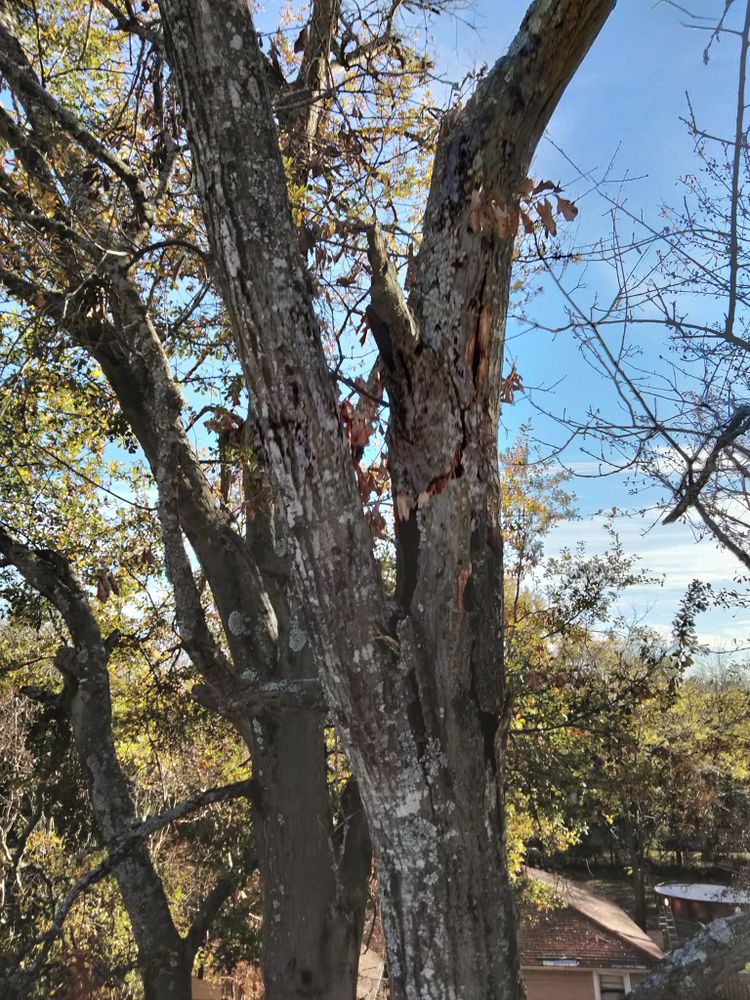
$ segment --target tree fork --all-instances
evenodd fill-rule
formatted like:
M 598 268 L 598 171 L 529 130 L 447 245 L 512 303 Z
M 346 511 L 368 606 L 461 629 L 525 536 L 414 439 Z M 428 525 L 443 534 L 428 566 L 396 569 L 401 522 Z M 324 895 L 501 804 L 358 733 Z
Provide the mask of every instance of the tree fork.
M 269 473 L 294 547 L 293 571 L 300 599 L 307 607 L 321 681 L 342 733 L 367 813 L 378 861 L 393 996 L 399 1000 L 515 1000 L 521 995 L 514 909 L 506 876 L 502 836 L 501 779 L 507 696 L 502 682 L 497 451 L 500 369 L 513 240 L 475 231 L 469 226 L 472 196 L 512 202 L 554 105 L 613 7 L 612 0 L 535 0 L 507 56 L 497 64 L 464 110 L 451 116 L 439 143 L 414 291 L 408 306 L 397 298 L 387 260 L 374 232 L 369 241 L 375 274 L 372 314 L 391 396 L 389 458 L 398 522 L 411 523 L 409 557 L 398 562 L 411 575 L 396 614 L 383 594 L 323 354 L 318 325 L 300 261 L 273 115 L 252 20 L 241 0 L 194 4 L 181 0 L 160 0 L 167 52 L 180 90 L 202 206 Z

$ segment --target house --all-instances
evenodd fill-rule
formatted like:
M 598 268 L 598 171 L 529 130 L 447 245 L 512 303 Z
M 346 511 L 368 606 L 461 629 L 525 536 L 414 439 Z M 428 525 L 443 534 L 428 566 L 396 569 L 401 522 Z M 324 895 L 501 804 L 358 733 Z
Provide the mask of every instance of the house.
M 663 952 L 646 933 L 639 928 L 622 909 L 604 895 L 583 885 L 537 869 L 527 868 L 528 875 L 552 888 L 563 903 L 559 908 L 544 912 L 526 912 L 521 923 L 521 963 L 529 1000 L 620 1000 L 663 958 Z

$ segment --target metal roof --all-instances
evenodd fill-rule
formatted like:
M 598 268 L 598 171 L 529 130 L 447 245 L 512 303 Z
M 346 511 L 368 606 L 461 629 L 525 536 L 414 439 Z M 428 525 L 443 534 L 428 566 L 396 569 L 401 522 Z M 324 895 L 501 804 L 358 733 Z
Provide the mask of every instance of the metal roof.
M 729 886 L 703 883 L 663 883 L 655 886 L 655 892 L 659 895 L 681 899 L 697 901 L 732 904 L 750 905 L 750 891 L 738 890 Z

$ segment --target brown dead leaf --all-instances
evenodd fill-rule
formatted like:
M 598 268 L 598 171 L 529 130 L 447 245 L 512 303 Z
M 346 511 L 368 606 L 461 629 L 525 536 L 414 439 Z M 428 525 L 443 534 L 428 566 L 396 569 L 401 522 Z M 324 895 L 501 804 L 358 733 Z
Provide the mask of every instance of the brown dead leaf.
M 553 212 L 552 206 L 549 200 L 545 199 L 535 205 L 536 209 L 545 231 L 550 236 L 555 236 L 557 231 L 556 223 Z
M 513 404 L 516 393 L 525 391 L 522 383 L 522 379 L 514 364 L 508 375 L 501 380 L 500 389 L 500 398 L 503 403 Z
M 561 190 L 559 186 L 550 180 L 545 180 L 538 183 L 535 187 L 532 194 L 537 195 L 546 191 L 551 191 L 557 193 Z
M 493 227 L 497 235 L 501 238 L 507 238 L 515 234 L 518 223 L 516 214 L 509 209 L 507 205 L 501 204 L 493 203 L 492 208 L 492 217 Z
M 525 234 L 528 235 L 532 234 L 534 230 L 534 224 L 528 213 L 523 210 L 520 210 L 520 217 L 523 227 Z
M 574 202 L 568 199 L 558 196 L 557 199 L 557 211 L 563 216 L 566 221 L 570 222 L 574 220 L 578 213 L 578 209 Z
M 109 597 L 112 591 L 109 581 L 105 575 L 101 574 L 97 576 L 96 587 L 97 599 L 102 603 L 105 603 Z
M 303 255 L 305 255 L 315 247 L 316 235 L 314 229 L 306 224 L 303 224 L 300 229 L 298 238 L 300 250 Z

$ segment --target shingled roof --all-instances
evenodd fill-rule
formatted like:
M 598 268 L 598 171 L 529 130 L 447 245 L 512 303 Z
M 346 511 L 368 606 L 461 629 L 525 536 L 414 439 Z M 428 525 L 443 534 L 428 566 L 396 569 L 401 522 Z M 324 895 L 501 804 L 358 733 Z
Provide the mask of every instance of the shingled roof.
M 527 876 L 550 886 L 565 905 L 552 911 L 527 913 L 522 921 L 521 938 L 522 966 L 531 967 L 567 960 L 584 967 L 603 968 L 650 968 L 663 957 L 663 952 L 631 919 L 619 906 L 602 894 L 573 881 L 533 868 L 526 868 Z

